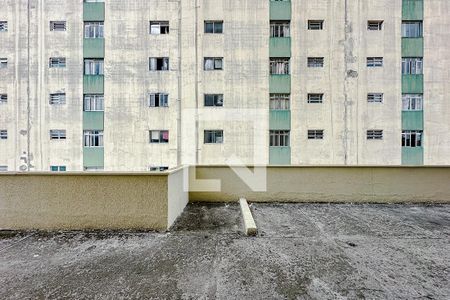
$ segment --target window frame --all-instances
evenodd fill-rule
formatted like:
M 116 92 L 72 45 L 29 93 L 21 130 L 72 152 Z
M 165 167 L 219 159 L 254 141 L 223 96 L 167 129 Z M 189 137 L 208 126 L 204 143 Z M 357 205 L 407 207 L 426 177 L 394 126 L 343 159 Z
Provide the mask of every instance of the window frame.
M 324 30 L 324 21 L 326 20 L 308 20 L 307 27 L 308 25 L 308 30 Z
M 3 93 L 1 94 L 0 95 L 0 104 L 7 104 L 8 102 L 8 94 L 4 93 Z
M 423 57 L 402 57 L 402 75 L 423 75 L 424 68 L 423 63 Z
M 423 111 L 423 94 L 417 93 L 419 94 L 409 93 L 403 93 L 402 96 L 402 111 Z
M 170 140 L 169 131 L 170 130 L 149 130 L 149 143 L 152 144 L 168 144 Z M 152 133 L 158 133 L 158 139 L 153 138 Z M 167 134 L 167 138 L 164 138 L 164 135 Z
M 308 93 L 307 96 L 307 103 L 310 104 L 322 104 L 323 102 L 324 94 L 322 93 Z
M 290 147 L 290 130 L 269 130 L 269 147 Z
M 204 71 L 220 71 L 224 69 L 223 57 L 204 57 Z M 209 61 L 212 65 L 211 67 L 207 65 Z M 221 65 L 218 67 L 219 63 Z
M 169 107 L 169 94 L 167 93 L 158 92 L 156 93 L 149 93 L 148 96 L 148 104 L 147 102 L 148 107 L 157 108 L 155 107 L 160 107 L 164 108 Z M 155 104 L 159 103 L 158 104 L 158 105 Z M 152 99 L 153 97 L 153 101 Z
M 222 20 L 205 20 L 204 23 L 204 33 L 207 34 L 223 34 L 224 30 L 224 21 Z M 212 30 L 210 33 L 208 30 L 208 25 L 212 25 Z M 216 28 L 217 26 L 217 30 Z M 221 26 L 218 26 L 219 25 Z
M 170 61 L 169 57 L 149 57 L 149 71 L 152 72 L 156 72 L 169 71 L 170 67 Z M 160 66 L 160 69 L 158 69 L 158 66 Z M 154 68 L 152 70 L 152 67 L 156 67 Z
M 277 111 L 283 111 L 290 110 L 291 103 L 290 102 L 291 95 L 288 93 L 270 93 L 269 96 L 269 106 L 270 110 Z
M 224 142 L 224 130 L 218 129 L 207 129 L 205 130 L 204 131 L 204 144 L 223 144 Z
M 291 36 L 290 33 L 290 22 L 289 20 L 283 21 L 277 21 L 273 20 L 271 21 L 270 22 L 270 37 L 273 38 L 288 38 Z
M 369 140 L 383 140 L 384 136 L 384 134 L 383 130 L 377 129 L 371 129 L 366 131 L 366 139 Z
M 368 93 L 367 96 L 367 102 L 370 103 L 383 103 L 384 101 L 384 93 Z
M 384 27 L 384 20 L 368 20 L 367 23 L 367 30 L 370 31 L 382 31 Z
M 7 140 L 8 138 L 8 130 L 6 129 L 1 129 L 0 132 L 0 140 Z
M 322 129 L 309 129 L 307 132 L 307 139 L 310 140 L 323 140 L 324 138 L 324 130 Z
M 384 65 L 384 58 L 382 57 L 367 57 L 366 62 L 367 67 L 370 68 L 376 68 L 383 67 Z
M 308 57 L 307 60 L 307 67 L 310 68 L 323 68 L 324 66 L 324 57 Z
M 50 137 L 50 140 L 66 140 L 67 138 L 67 134 L 65 129 L 50 129 L 49 133 Z
M 290 75 L 290 57 L 271 57 L 269 61 L 269 74 L 272 75 Z
M 49 68 L 66 68 L 67 64 L 67 61 L 65 57 L 50 57 L 49 60 Z
M 414 148 L 423 147 L 423 130 L 402 130 L 402 147 L 409 148 Z
M 83 111 L 88 112 L 103 112 L 104 110 L 104 94 L 84 94 L 83 97 Z
M 104 146 L 104 130 L 84 130 L 83 133 L 83 146 L 87 148 L 103 148 Z
M 149 34 L 152 35 L 168 35 L 170 32 L 170 22 L 165 20 L 153 20 L 149 21 Z M 157 31 L 153 32 L 152 29 L 158 29 Z
M 61 32 L 67 31 L 66 22 L 67 21 L 50 21 L 49 27 L 50 25 L 50 31 Z M 59 26 L 62 25 L 61 27 Z
M 223 107 L 224 105 L 224 95 L 222 94 L 215 94 L 205 93 L 204 96 L 204 107 Z M 212 100 L 207 98 L 211 98 L 212 96 Z M 208 102 L 211 104 L 210 106 L 208 103 Z
M 84 30 L 83 34 L 85 39 L 104 39 L 104 21 L 85 21 L 83 24 L 83 30 Z
M 50 93 L 49 96 L 49 104 L 52 105 L 65 105 L 66 103 L 66 93 L 61 92 L 57 92 L 55 93 Z

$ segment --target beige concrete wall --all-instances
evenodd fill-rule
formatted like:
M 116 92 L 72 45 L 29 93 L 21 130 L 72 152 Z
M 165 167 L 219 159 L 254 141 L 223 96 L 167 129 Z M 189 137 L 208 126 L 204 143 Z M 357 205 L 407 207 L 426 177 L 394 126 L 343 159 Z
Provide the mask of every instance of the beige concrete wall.
M 221 179 L 221 192 L 208 192 L 190 191 L 190 201 L 217 202 L 235 202 L 242 196 L 253 202 L 350 202 L 411 203 L 450 203 L 450 167 L 310 167 L 267 167 L 267 192 L 252 192 L 246 184 L 228 167 L 204 167 L 198 166 L 196 171 L 198 179 Z
M 182 167 L 172 171 L 171 171 L 168 177 L 168 186 L 167 223 L 167 228 L 170 228 L 174 223 L 177 217 L 181 215 L 189 200 L 188 188 L 188 184 L 184 184 L 185 177 L 184 176 L 184 168 Z
M 133 229 L 166 230 L 168 226 L 168 173 L 161 175 L 137 174 L 68 174 L 59 175 L 39 174 L 10 174 L 0 175 L 0 229 L 71 229 Z M 171 220 L 175 219 L 172 214 Z

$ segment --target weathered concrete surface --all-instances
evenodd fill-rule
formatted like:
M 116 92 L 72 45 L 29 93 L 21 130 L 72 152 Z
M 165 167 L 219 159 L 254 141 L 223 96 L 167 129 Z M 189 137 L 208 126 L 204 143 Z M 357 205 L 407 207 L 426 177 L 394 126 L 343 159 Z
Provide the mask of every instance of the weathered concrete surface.
M 321 205 L 297 204 L 275 205 L 255 204 L 251 206 L 260 234 L 252 239 L 241 235 L 242 228 L 238 205 L 212 205 L 191 205 L 168 234 L 148 233 L 62 233 L 43 235 L 27 233 L 0 238 L 0 299 L 48 298 L 143 298 L 186 299 L 190 298 L 225 299 L 449 299 L 450 295 L 450 206 L 352 205 Z

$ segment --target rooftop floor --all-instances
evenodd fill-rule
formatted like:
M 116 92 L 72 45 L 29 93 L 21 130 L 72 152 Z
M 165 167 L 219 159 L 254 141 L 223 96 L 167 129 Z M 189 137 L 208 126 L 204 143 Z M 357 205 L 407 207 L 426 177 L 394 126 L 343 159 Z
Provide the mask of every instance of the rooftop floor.
M 178 299 L 182 298 L 233 299 L 326 299 L 359 298 L 382 299 L 450 299 L 450 205 L 419 206 L 415 205 L 399 205 L 253 204 L 251 208 L 260 233 L 255 237 L 243 237 L 239 205 L 216 205 L 190 204 L 170 233 L 104 232 L 20 233 L 0 232 L 0 299 L 49 298 L 155 298 Z

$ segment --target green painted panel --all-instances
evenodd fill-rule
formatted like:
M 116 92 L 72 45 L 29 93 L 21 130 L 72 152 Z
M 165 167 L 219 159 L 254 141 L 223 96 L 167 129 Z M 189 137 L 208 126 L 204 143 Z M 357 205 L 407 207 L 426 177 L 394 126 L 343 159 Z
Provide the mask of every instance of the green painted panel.
M 83 20 L 86 21 L 104 21 L 105 19 L 105 3 L 97 2 L 99 3 L 91 2 L 87 2 L 83 3 Z
M 423 165 L 423 147 L 402 147 L 402 165 Z
M 85 38 L 83 44 L 83 57 L 86 58 L 104 58 L 105 54 L 105 48 L 104 46 L 105 42 L 103 38 Z
M 270 20 L 290 20 L 291 18 L 291 2 L 289 1 L 270 1 Z
M 269 49 L 270 57 L 290 57 L 291 55 L 291 38 L 289 37 L 271 37 L 270 40 L 269 45 Z
M 269 122 L 269 128 L 272 130 L 290 130 L 291 128 L 291 114 L 290 110 L 271 110 L 269 114 L 270 117 Z
M 402 57 L 423 57 L 424 51 L 424 49 L 423 38 L 402 38 Z
M 100 111 L 84 111 L 83 114 L 83 129 L 86 130 L 103 130 L 104 128 L 104 112 Z
M 423 0 L 403 0 L 402 3 L 402 19 L 405 20 L 423 20 L 423 13 L 424 9 L 423 4 Z
M 402 130 L 423 130 L 424 126 L 423 117 L 423 111 L 403 111 L 402 114 Z
M 272 165 L 289 165 L 291 162 L 291 148 L 289 147 L 269 147 L 269 163 Z
M 417 75 L 402 75 L 402 93 L 423 93 L 423 76 L 424 75 L 421 74 Z
M 103 167 L 104 165 L 104 148 L 102 147 L 84 147 L 83 150 L 83 166 L 86 167 Z
M 289 75 L 270 75 L 269 82 L 269 87 L 270 93 L 290 93 L 291 89 L 291 76 Z
M 102 75 L 84 75 L 83 80 L 83 90 L 84 94 L 103 94 L 104 92 L 104 76 Z

